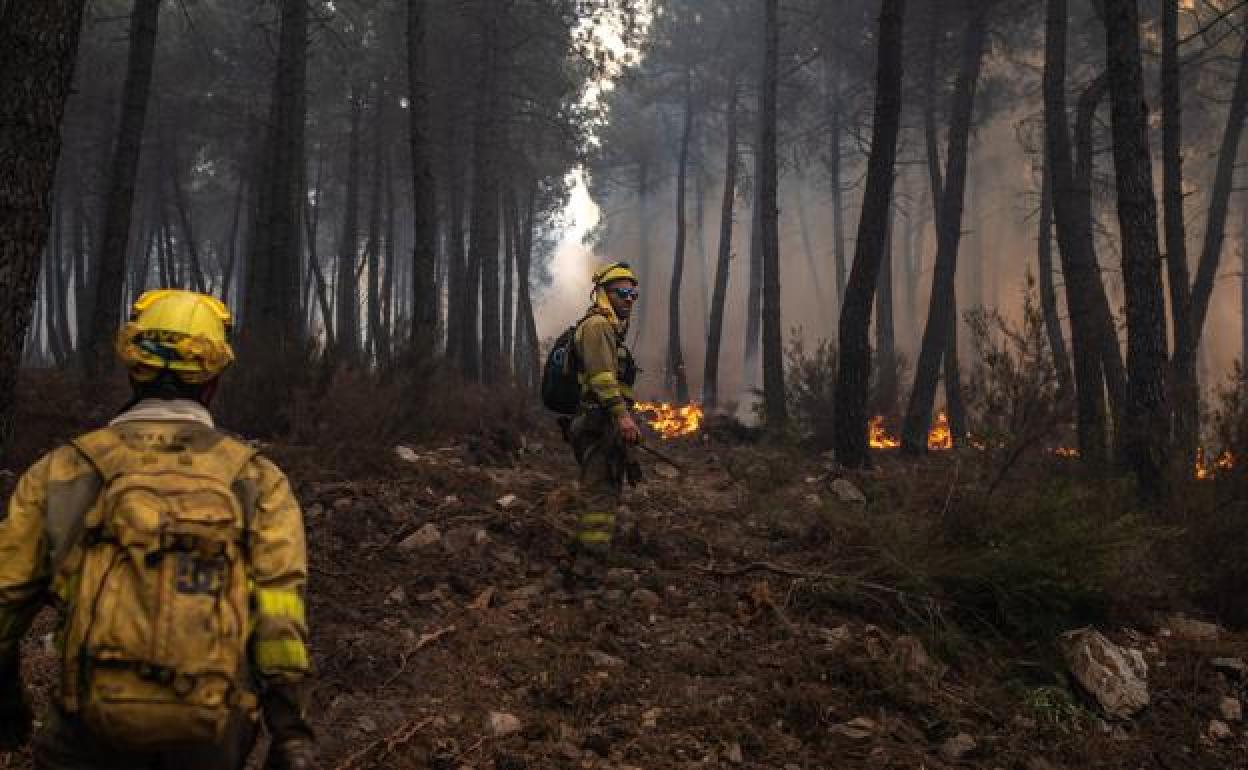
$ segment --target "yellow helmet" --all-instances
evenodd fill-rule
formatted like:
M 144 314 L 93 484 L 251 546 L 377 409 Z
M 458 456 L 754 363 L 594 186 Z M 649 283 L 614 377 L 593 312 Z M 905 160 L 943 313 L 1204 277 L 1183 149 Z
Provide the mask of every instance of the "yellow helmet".
M 129 320 L 118 333 L 115 343 L 117 355 L 133 377 L 141 382 L 154 379 L 163 371 L 173 371 L 183 382 L 200 383 L 217 377 L 235 358 L 228 339 L 232 324 L 232 316 L 226 305 L 214 297 L 194 292 L 174 289 L 158 289 L 145 292 L 132 306 Z
M 595 286 L 603 286 L 617 280 L 630 280 L 635 284 L 640 283 L 628 262 L 613 262 L 602 267 L 594 273 L 592 279 Z

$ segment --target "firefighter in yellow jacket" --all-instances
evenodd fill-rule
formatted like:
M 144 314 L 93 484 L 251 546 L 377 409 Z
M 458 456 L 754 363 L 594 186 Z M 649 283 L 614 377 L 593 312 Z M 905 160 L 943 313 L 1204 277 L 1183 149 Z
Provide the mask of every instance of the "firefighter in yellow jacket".
M 35 767 L 41 770 L 212 770 L 242 768 L 253 746 L 261 713 L 273 739 L 266 767 L 278 770 L 304 770 L 315 765 L 314 739 L 305 717 L 301 686 L 309 671 L 304 596 L 307 567 L 302 513 L 282 471 L 247 445 L 217 431 L 207 407 L 233 354 L 228 339 L 230 312 L 216 298 L 185 291 L 156 289 L 141 296 L 115 342 L 118 355 L 129 371 L 135 398 L 109 425 L 46 454 L 21 477 L 0 524 L 0 752 L 17 750 L 29 740 L 33 721 L 20 679 L 19 644 L 40 606 L 51 604 L 61 616 L 56 639 L 62 670 L 47 723 L 34 740 Z
M 639 296 L 637 276 L 626 262 L 616 262 L 599 269 L 593 277 L 592 305 L 575 329 L 574 344 L 582 400 L 568 432 L 580 470 L 580 505 L 570 573 L 573 580 L 591 588 L 601 580 L 616 524 L 615 518 L 626 479 L 636 481 L 636 464 L 630 456 L 629 447 L 640 442 L 641 434 L 631 410 L 637 367 L 624 341 L 633 307 Z

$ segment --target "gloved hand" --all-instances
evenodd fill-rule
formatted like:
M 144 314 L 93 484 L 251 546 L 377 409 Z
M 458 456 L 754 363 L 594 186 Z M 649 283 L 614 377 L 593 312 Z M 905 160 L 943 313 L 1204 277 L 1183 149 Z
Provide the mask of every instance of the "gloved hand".
M 265 770 L 313 770 L 318 766 L 315 745 L 310 741 L 304 738 L 289 738 L 282 741 L 274 740 L 269 752 L 265 766 Z
M 0 752 L 17 751 L 29 741 L 33 726 L 33 714 L 27 701 L 20 680 L 20 662 L 15 656 L 11 659 L 0 663 Z

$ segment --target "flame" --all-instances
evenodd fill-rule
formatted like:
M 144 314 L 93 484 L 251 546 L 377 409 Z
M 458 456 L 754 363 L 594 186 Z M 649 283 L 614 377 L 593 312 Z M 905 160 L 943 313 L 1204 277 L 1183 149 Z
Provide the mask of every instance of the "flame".
M 1220 471 L 1226 471 L 1232 469 L 1235 464 L 1234 455 L 1228 451 L 1223 451 L 1217 458 L 1212 460 L 1208 459 L 1203 448 L 1197 448 L 1194 472 L 1196 479 L 1201 480 L 1211 479 Z
M 900 447 L 900 441 L 888 433 L 884 426 L 884 415 L 878 415 L 869 419 L 869 446 L 874 449 L 892 449 Z
M 1057 456 L 1069 458 L 1077 458 L 1079 455 L 1079 449 L 1072 447 L 1058 447 L 1052 451 Z
M 953 448 L 952 436 L 948 422 L 947 415 L 943 411 L 938 413 L 928 435 L 927 446 L 929 450 L 948 450 Z M 874 449 L 894 449 L 901 446 L 901 441 L 889 433 L 884 426 L 885 419 L 883 415 L 877 415 L 869 419 L 869 446 Z M 977 448 L 984 449 L 983 444 L 978 444 Z
M 946 413 L 942 411 L 938 413 L 928 435 L 927 444 L 929 450 L 949 450 L 953 448 L 953 444 L 952 435 Z
M 694 402 L 683 406 L 660 402 L 637 402 L 634 407 L 636 411 L 649 414 L 648 421 L 651 428 L 663 439 L 670 439 L 695 433 L 699 430 L 704 414 L 702 407 Z

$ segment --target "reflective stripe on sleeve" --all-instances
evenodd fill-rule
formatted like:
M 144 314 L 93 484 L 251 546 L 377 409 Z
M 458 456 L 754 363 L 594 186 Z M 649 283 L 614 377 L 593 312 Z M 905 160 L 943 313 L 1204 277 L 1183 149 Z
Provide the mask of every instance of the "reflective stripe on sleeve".
M 285 590 L 256 589 L 254 593 L 256 601 L 257 613 L 268 617 L 290 619 L 301 625 L 306 624 L 306 611 L 303 599 L 297 592 Z

